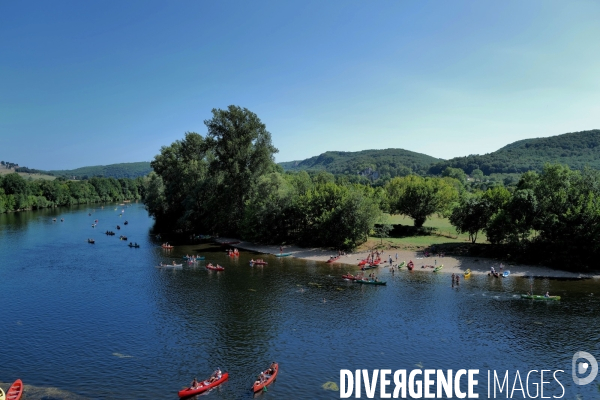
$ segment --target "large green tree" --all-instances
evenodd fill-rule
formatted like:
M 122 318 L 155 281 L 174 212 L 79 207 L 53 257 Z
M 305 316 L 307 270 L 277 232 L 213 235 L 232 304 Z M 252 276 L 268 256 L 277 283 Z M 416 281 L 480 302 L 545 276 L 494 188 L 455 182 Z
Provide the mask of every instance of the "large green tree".
M 411 175 L 406 177 L 397 177 L 390 180 L 386 186 L 387 196 L 389 200 L 390 213 L 395 214 L 401 214 L 406 215 L 413 219 L 415 227 L 422 227 L 428 217 L 435 213 L 442 213 L 447 211 L 452 208 L 453 203 L 458 200 L 458 189 L 446 180 L 452 178 L 425 178 L 415 175 Z
M 146 205 L 159 224 L 165 225 L 172 229 L 199 230 L 223 235 L 232 234 L 239 234 L 246 204 L 253 197 L 261 177 L 270 172 L 277 170 L 273 156 L 278 150 L 271 144 L 271 136 L 257 115 L 245 108 L 230 105 L 227 110 L 212 109 L 213 118 L 204 122 L 207 128 L 206 136 L 188 132 L 183 140 L 175 142 L 169 146 L 163 146 L 151 164 L 157 176 L 152 176 L 147 190 Z
M 212 109 L 213 118 L 204 122 L 208 130 L 205 143 L 206 148 L 213 155 L 209 167 L 209 174 L 215 178 L 211 204 L 216 223 L 221 224 L 220 230 L 224 233 L 234 234 L 239 232 L 239 227 L 244 215 L 244 203 L 251 198 L 260 177 L 276 169 L 273 155 L 279 151 L 272 145 L 271 135 L 256 114 L 245 108 L 231 105 L 227 110 Z

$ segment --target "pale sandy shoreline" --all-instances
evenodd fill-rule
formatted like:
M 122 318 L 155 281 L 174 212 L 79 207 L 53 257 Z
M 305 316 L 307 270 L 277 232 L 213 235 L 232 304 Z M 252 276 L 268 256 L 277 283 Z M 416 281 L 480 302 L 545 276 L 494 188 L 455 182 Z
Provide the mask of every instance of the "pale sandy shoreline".
M 499 272 L 509 270 L 515 276 L 582 279 L 580 278 L 591 278 L 600 279 L 600 274 L 585 274 L 559 270 L 544 266 L 519 264 L 515 263 L 508 264 L 504 263 L 504 269 L 500 269 L 501 261 L 484 258 L 451 256 L 437 257 L 423 257 L 421 252 L 409 251 L 386 250 L 381 254 L 381 259 L 387 262 L 381 263 L 382 267 L 389 267 L 388 260 L 391 255 L 394 264 L 411 260 L 415 263 L 415 271 L 431 271 L 431 268 L 421 268 L 427 265 L 443 265 L 442 272 L 450 274 L 455 273 L 462 274 L 466 269 L 471 269 L 473 275 L 482 274 L 488 274 L 492 266 Z M 292 245 L 286 245 L 282 247 L 284 253 L 292 253 L 292 257 L 309 260 L 326 262 L 331 256 L 337 256 L 336 251 L 320 248 L 304 248 Z M 351 265 L 358 271 L 358 261 L 367 257 L 368 252 L 357 252 L 344 255 L 330 265 L 345 266 L 344 270 L 352 271 Z M 262 245 L 243 241 L 231 246 L 264 254 L 279 254 L 280 250 L 279 246 L 273 245 Z M 220 238 L 218 242 L 237 241 L 237 239 Z

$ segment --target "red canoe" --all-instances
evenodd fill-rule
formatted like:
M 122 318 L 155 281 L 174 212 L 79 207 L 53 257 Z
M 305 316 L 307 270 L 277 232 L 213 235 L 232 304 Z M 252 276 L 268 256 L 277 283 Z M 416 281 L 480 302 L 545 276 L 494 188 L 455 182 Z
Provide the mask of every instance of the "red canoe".
M 222 374 L 221 378 L 213 382 L 210 382 L 207 380 L 200 382 L 198 386 L 194 389 L 190 388 L 184 389 L 178 392 L 178 397 L 182 398 L 198 394 L 217 386 L 224 382 L 228 379 L 228 371 Z
M 18 378 L 10 387 L 7 392 L 6 395 L 6 399 L 9 400 L 19 400 L 21 397 L 23 393 L 24 387 L 22 381 Z
M 212 264 L 209 264 L 205 267 L 210 270 L 220 271 L 224 271 L 224 267 L 221 266 L 217 264 L 217 266 L 213 266 Z
M 333 257 L 326 261 L 328 263 L 332 263 L 336 261 L 341 257 L 339 256 L 335 257 Z
M 358 278 L 350 274 L 346 274 L 348 275 L 342 275 L 342 278 L 350 280 L 355 280 Z
M 268 374 L 269 370 L 264 371 L 265 375 L 268 376 L 267 380 L 262 383 L 255 382 L 253 386 L 253 390 L 255 393 L 261 390 L 272 383 L 275 379 L 278 373 L 278 363 L 275 363 L 274 370 L 273 374 L 271 375 Z
M 250 264 L 261 265 L 266 265 L 269 264 L 265 261 L 250 261 Z

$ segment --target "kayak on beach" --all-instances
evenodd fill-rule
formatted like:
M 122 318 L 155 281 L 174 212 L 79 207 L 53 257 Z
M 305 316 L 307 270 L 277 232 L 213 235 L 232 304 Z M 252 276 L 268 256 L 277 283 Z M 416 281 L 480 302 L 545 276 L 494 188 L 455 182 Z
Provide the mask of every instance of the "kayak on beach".
M 468 269 L 464 272 L 464 277 L 467 278 L 471 276 L 471 271 L 472 270 Z
M 21 379 L 17 379 L 10 387 L 6 393 L 6 400 L 19 400 L 21 397 L 23 393 L 24 388 L 23 383 Z

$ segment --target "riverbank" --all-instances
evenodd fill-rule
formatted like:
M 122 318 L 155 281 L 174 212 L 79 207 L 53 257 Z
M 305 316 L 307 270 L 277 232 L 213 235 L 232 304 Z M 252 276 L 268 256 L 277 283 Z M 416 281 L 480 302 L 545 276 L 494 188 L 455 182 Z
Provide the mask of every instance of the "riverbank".
M 421 252 L 409 251 L 384 250 L 381 254 L 382 263 L 380 267 L 389 267 L 388 260 L 391 255 L 393 264 L 397 264 L 403 261 L 407 262 L 411 260 L 415 263 L 415 271 L 432 271 L 424 266 L 432 266 L 443 265 L 442 272 L 449 273 L 463 274 L 469 268 L 473 275 L 487 274 L 493 266 L 499 272 L 510 271 L 512 276 L 533 277 L 541 277 L 565 279 L 580 279 L 593 278 L 600 279 L 600 274 L 585 274 L 559 270 L 544 266 L 513 263 L 503 265 L 500 261 L 478 257 L 445 256 L 441 257 L 424 257 Z M 304 248 L 292 245 L 284 245 L 282 253 L 292 253 L 292 257 L 324 262 L 337 255 L 335 251 L 319 248 Z M 343 271 L 349 271 L 358 270 L 358 262 L 368 256 L 370 252 L 357 252 L 344 255 L 334 262 L 331 267 L 338 266 Z M 280 247 L 275 245 L 262 245 L 243 241 L 232 246 L 237 248 L 265 254 L 280 254 Z M 218 242 L 238 241 L 234 239 L 220 238 Z

